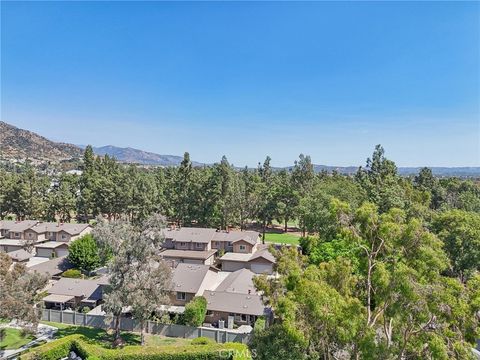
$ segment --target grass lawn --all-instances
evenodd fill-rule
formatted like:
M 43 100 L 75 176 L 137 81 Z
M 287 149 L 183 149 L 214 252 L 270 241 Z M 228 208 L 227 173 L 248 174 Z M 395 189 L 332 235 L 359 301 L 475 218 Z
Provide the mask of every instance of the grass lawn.
M 287 233 L 266 233 L 265 236 L 265 241 L 268 242 L 287 244 L 298 245 L 299 243 L 300 238 L 299 236 Z
M 149 346 L 162 346 L 166 345 L 177 346 L 182 346 L 187 345 L 191 343 L 191 339 L 163 337 L 156 335 L 146 335 L 146 345 Z
M 110 345 L 113 339 L 113 333 L 101 329 L 90 327 L 77 326 L 60 323 L 51 322 L 45 321 L 40 322 L 47 325 L 53 326 L 59 328 L 55 335 L 55 338 L 61 338 L 70 335 L 75 334 L 79 334 L 83 335 L 92 340 L 104 346 L 106 345 Z M 129 345 L 140 345 L 140 335 L 128 332 L 122 332 L 121 336 L 125 341 Z
M 105 347 L 110 346 L 113 339 L 113 331 L 107 332 L 104 330 L 90 327 L 76 326 L 60 323 L 42 321 L 42 323 L 48 325 L 56 327 L 59 329 L 55 335 L 55 338 L 60 338 L 74 334 L 81 334 Z M 146 334 L 146 345 L 153 346 L 171 345 L 178 346 L 188 345 L 192 341 L 188 339 L 178 338 L 171 338 L 154 335 Z M 128 345 L 140 345 L 140 334 L 126 332 L 122 332 L 121 335 Z
M 5 328 L 5 334 L 4 338 L 0 342 L 0 350 L 8 350 L 17 349 L 35 339 L 33 335 L 22 336 L 22 330 L 13 328 Z

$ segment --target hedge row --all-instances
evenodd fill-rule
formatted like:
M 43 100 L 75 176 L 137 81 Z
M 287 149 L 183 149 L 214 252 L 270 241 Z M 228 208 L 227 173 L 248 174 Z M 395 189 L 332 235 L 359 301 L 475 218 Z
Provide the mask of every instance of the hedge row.
M 127 346 L 119 350 L 111 349 L 107 349 L 97 344 L 90 342 L 82 335 L 74 334 L 51 342 L 34 349 L 20 357 L 21 360 L 31 360 L 35 359 L 56 360 L 68 356 L 69 352 L 73 350 L 84 360 L 132 360 L 136 359 L 143 360 L 215 360 L 219 359 L 226 360 L 245 360 L 250 358 L 248 349 L 246 345 L 238 343 L 229 343 L 223 344 L 211 343 L 203 345 L 168 346 Z

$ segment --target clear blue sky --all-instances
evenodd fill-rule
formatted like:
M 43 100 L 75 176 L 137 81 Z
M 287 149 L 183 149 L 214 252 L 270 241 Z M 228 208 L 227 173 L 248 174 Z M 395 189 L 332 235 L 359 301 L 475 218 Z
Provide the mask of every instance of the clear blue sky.
M 130 146 L 164 154 L 180 154 L 188 150 L 194 160 L 206 162 L 218 161 L 224 153 L 234 165 L 254 165 L 270 154 L 274 165 L 289 165 L 302 153 L 311 155 L 314 163 L 332 165 L 362 165 L 378 142 L 385 146 L 388 156 L 401 166 L 480 166 L 480 6 L 478 2 L 450 2 L 262 3 L 62 2 L 1 2 L 1 119 L 14 125 L 36 131 L 52 139 L 79 144 Z

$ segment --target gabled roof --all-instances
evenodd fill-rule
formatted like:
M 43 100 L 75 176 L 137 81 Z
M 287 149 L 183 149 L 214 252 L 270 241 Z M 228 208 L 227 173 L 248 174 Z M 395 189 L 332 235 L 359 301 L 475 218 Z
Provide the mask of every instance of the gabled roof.
M 68 247 L 67 243 L 63 242 L 52 241 L 49 241 L 45 242 L 35 245 L 36 248 L 48 248 L 52 249 L 63 246 L 67 246 Z
M 259 258 L 263 258 L 269 262 L 273 263 L 277 262 L 275 258 L 269 250 L 269 249 L 265 247 L 258 250 L 252 254 L 248 253 L 235 253 L 229 252 L 224 254 L 220 259 L 220 261 L 224 261 L 245 262 L 249 262 Z
M 249 262 L 256 259 L 261 258 L 262 258 L 272 263 L 275 263 L 276 261 L 275 257 L 274 257 L 268 249 L 268 248 L 260 250 L 259 250 L 252 254 L 252 256 L 249 261 Z
M 78 235 L 83 231 L 90 226 L 89 224 L 79 223 L 65 223 L 45 222 L 41 222 L 30 229 L 37 233 L 54 232 L 58 232 L 63 231 L 71 235 Z
M 228 232 L 222 231 L 215 233 L 212 240 L 215 241 L 226 241 L 234 243 L 243 240 L 253 245 L 255 245 L 258 241 L 259 233 L 255 231 L 230 231 Z
M 258 243 L 259 233 L 254 231 L 218 231 L 213 228 L 205 228 L 183 227 L 182 228 L 168 229 L 164 229 L 164 234 L 167 239 L 172 239 L 173 242 L 191 242 L 208 243 L 211 241 L 224 241 L 233 243 L 237 241 L 243 240 L 253 245 Z
M 180 263 L 173 271 L 172 280 L 172 290 L 177 292 L 181 292 L 192 293 L 196 294 L 202 286 L 203 283 L 209 273 L 214 273 L 208 265 Z
M 229 292 L 247 294 L 255 294 L 257 293 L 253 282 L 253 278 L 255 275 L 251 270 L 247 269 L 241 269 L 236 271 L 229 274 L 221 283 L 215 290 L 216 291 Z
M 24 261 L 34 256 L 34 254 L 23 249 L 19 249 L 11 252 L 8 252 L 7 255 L 11 257 L 13 260 L 18 261 Z
M 0 220 L 0 230 L 9 230 L 12 226 L 16 224 L 16 221 L 10 220 Z
M 253 295 L 234 293 L 215 291 L 205 291 L 203 294 L 207 301 L 207 310 L 213 311 L 217 311 L 240 314 L 246 314 L 260 316 L 265 313 L 265 307 L 263 304 L 259 295 Z
M 190 242 L 209 243 L 217 230 L 210 228 L 203 228 L 181 227 L 183 228 L 169 229 L 165 229 L 164 233 L 166 238 L 172 239 L 172 241 L 177 242 Z
M 29 270 L 31 272 L 37 272 L 43 274 L 49 274 L 50 276 L 54 276 L 58 275 L 67 270 L 73 267 L 73 266 L 68 260 L 67 256 L 62 256 L 64 257 L 60 257 L 50 260 L 46 261 L 36 265 L 30 267 Z
M 26 220 L 24 221 L 18 221 L 11 225 L 8 230 L 11 232 L 23 232 L 28 229 L 33 227 L 34 226 L 39 222 L 35 220 Z
M 166 257 L 175 258 L 198 259 L 205 260 L 209 258 L 214 255 L 217 251 L 215 250 L 202 251 L 188 250 L 184 250 L 168 249 L 163 251 L 159 254 L 159 255 L 165 258 Z
M 61 295 L 66 295 L 78 297 L 89 298 L 93 300 L 97 300 L 101 299 L 101 285 L 97 281 L 93 280 L 76 279 L 68 278 L 62 278 L 57 282 L 49 289 L 46 291 L 50 294 Z

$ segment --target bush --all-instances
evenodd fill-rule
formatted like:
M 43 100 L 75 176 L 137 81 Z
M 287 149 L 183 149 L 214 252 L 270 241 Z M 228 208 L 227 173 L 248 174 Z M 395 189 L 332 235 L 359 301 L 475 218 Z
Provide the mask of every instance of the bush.
M 206 345 L 211 344 L 216 342 L 212 339 L 205 337 L 200 337 L 193 339 L 191 342 L 192 345 Z
M 90 341 L 82 335 L 74 334 L 51 342 L 34 349 L 20 356 L 20 360 L 31 360 L 36 359 L 55 360 L 67 357 L 72 350 L 84 360 L 190 360 L 215 360 L 220 358 L 228 360 L 243 360 L 250 359 L 249 351 L 246 345 L 238 343 L 234 343 L 218 344 L 213 342 L 202 346 L 192 346 L 188 345 L 184 346 L 127 346 L 121 349 L 107 349 Z
M 33 349 L 30 351 L 20 356 L 20 360 L 31 360 L 35 359 L 50 360 L 57 360 L 62 358 L 67 357 L 73 346 L 74 341 L 83 337 L 82 335 L 74 334 L 51 342 Z
M 184 316 L 184 321 L 186 325 L 195 326 L 201 326 L 204 322 L 207 310 L 207 302 L 204 296 L 199 296 L 194 298 L 190 302 L 186 304 L 185 309 L 183 316 Z
M 264 317 L 258 317 L 256 321 L 255 320 L 254 328 L 254 332 L 257 333 L 265 329 L 266 325 L 266 321 Z
M 80 270 L 76 269 L 70 269 L 68 270 L 67 270 L 62 273 L 62 277 L 71 278 L 82 278 L 82 275 Z

